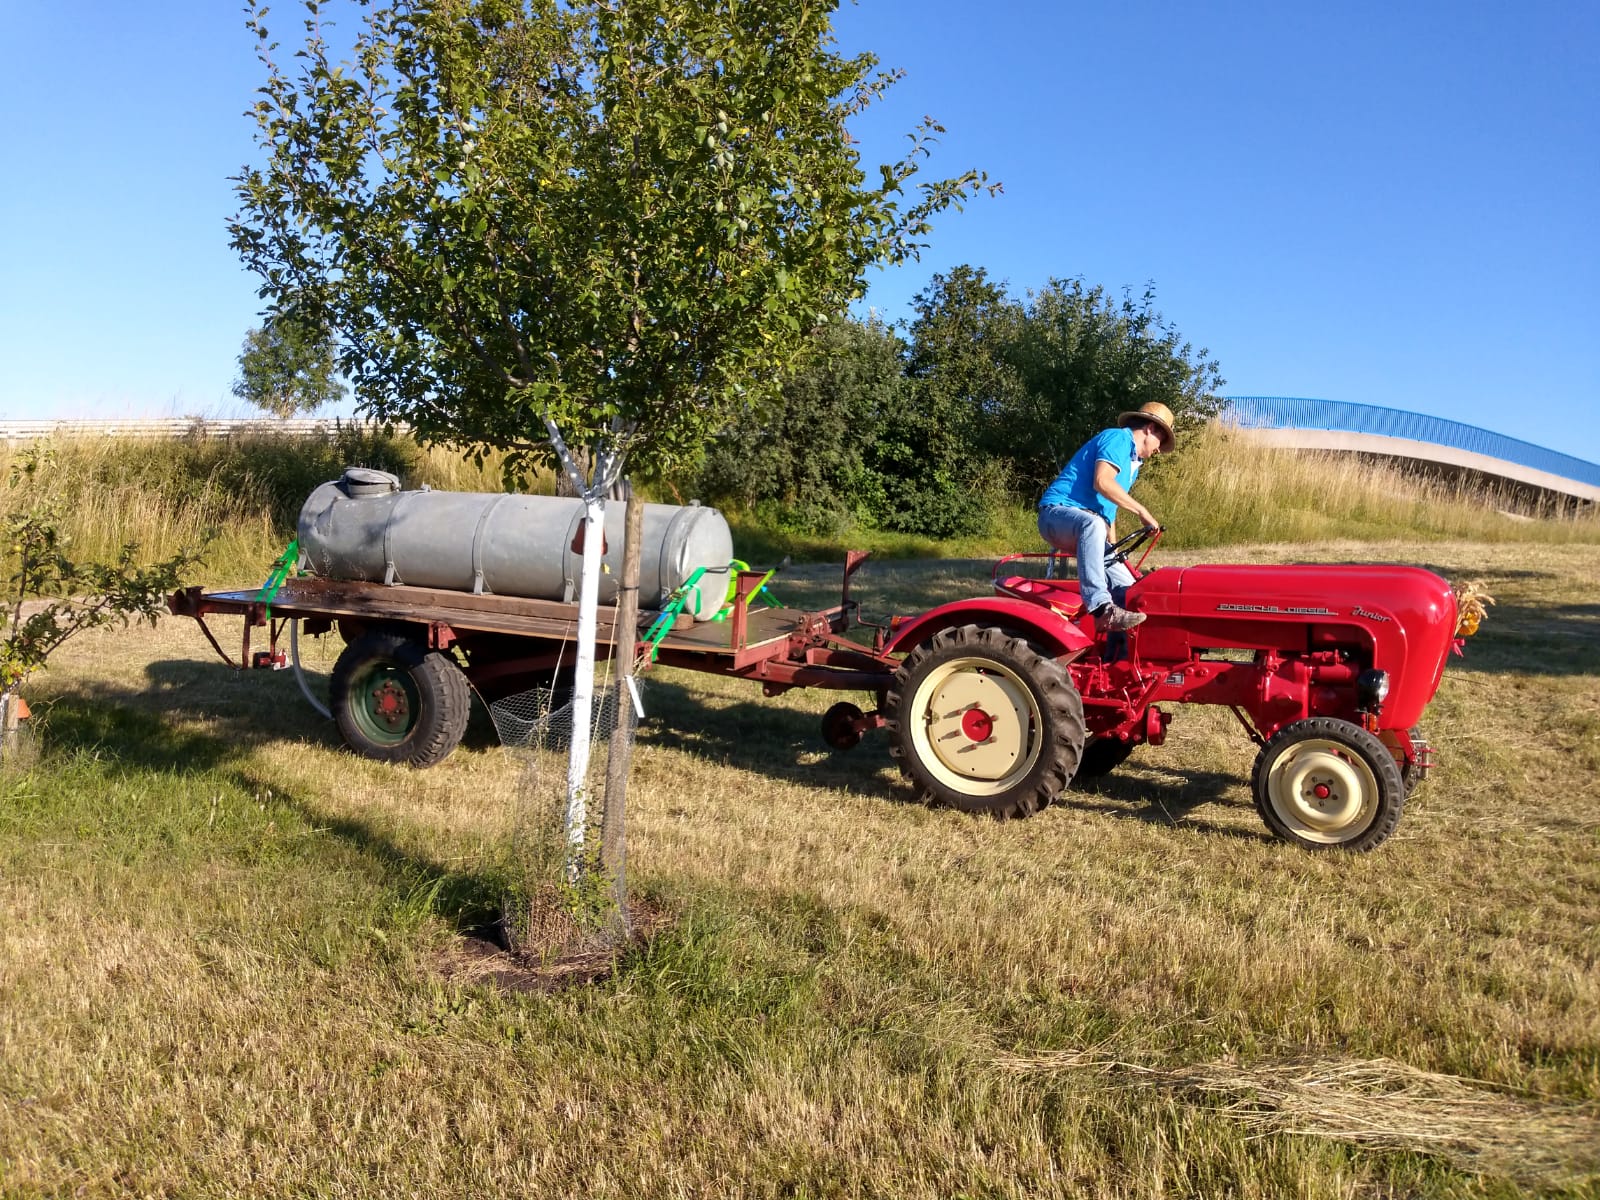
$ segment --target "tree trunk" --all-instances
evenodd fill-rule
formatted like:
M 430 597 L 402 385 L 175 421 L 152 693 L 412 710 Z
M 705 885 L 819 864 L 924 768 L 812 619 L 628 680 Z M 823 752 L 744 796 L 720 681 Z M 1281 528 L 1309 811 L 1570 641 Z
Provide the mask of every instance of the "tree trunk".
M 15 765 L 27 765 L 23 760 L 23 751 L 26 733 L 24 723 L 29 715 L 27 707 L 19 694 L 14 692 L 0 693 L 0 766 Z
M 597 490 L 591 488 L 591 495 L 585 498 L 585 516 L 572 711 L 572 729 L 569 751 L 565 824 L 568 843 L 568 876 L 574 882 L 584 869 L 584 846 L 588 808 L 586 780 L 591 754 L 599 579 L 602 570 L 605 500 Z
M 642 552 L 643 503 L 629 484 L 624 484 L 626 511 L 623 561 L 613 636 L 613 661 L 617 684 L 615 729 L 609 742 L 602 833 L 602 861 L 613 886 L 616 905 L 626 930 L 627 920 L 625 872 L 625 803 L 636 715 L 634 704 L 634 666 L 637 652 L 639 616 L 639 581 Z

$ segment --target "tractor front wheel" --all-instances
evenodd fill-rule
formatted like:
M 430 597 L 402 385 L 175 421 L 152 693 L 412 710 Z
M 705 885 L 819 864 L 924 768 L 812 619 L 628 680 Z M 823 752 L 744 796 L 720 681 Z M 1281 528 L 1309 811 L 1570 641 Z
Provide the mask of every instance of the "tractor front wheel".
M 1392 752 L 1378 737 L 1352 723 L 1334 718 L 1313 718 L 1286 725 L 1266 743 L 1257 758 L 1251 780 L 1258 810 L 1271 833 L 1283 839 L 1312 850 L 1340 849 L 1362 851 L 1376 847 L 1390 836 L 1400 820 L 1406 790 Z
M 1027 817 L 1046 805 L 1067 786 L 1078 766 L 1085 734 L 1081 697 L 1064 668 L 1036 651 L 1023 639 L 996 628 L 971 625 L 942 631 L 907 656 L 886 696 L 885 719 L 892 754 L 927 799 L 968 812 L 1003 818 Z
M 431 652 L 418 642 L 395 632 L 372 632 L 359 637 L 342 651 L 333 668 L 330 691 L 334 716 L 347 745 L 359 755 L 380 761 L 426 767 L 441 761 L 456 747 L 467 727 L 471 698 L 469 684 L 459 667 L 440 652 Z

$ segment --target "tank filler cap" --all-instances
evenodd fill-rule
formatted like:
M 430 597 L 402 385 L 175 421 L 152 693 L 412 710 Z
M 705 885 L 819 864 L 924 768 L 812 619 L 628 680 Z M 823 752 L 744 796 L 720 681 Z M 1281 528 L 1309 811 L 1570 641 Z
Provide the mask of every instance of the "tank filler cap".
M 369 468 L 351 467 L 346 469 L 340 481 L 341 486 L 348 496 L 356 498 L 391 494 L 400 490 L 400 481 L 396 475 Z

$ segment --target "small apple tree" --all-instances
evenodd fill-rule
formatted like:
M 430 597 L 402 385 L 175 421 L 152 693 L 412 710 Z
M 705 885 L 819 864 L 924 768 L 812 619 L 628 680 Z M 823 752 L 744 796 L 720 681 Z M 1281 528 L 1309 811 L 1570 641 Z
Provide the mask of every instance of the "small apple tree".
M 833 48 L 831 0 L 307 0 L 303 43 L 282 63 L 262 3 L 246 0 L 267 77 L 254 111 L 263 161 L 237 176 L 240 211 L 230 225 L 234 247 L 261 278 L 261 296 L 339 337 L 339 364 L 365 413 L 409 425 L 421 439 L 510 452 L 509 474 L 545 465 L 571 472 L 588 508 L 576 720 L 586 720 L 585 662 L 591 663 L 604 497 L 626 472 L 647 480 L 700 455 L 710 434 L 778 387 L 811 331 L 845 311 L 870 266 L 916 255 L 935 215 L 989 185 L 980 172 L 914 183 L 938 126 L 925 122 L 902 160 L 865 173 L 846 124 L 895 81 L 870 55 L 842 56 Z M 330 15 L 361 17 L 337 50 Z
M 62 531 L 61 505 L 37 497 L 40 475 L 50 467 L 49 447 L 31 447 L 17 454 L 5 482 L 13 503 L 2 516 L 4 541 L 0 561 L 6 567 L 0 599 L 0 761 L 13 749 L 22 687 L 65 642 L 83 631 L 138 618 L 153 624 L 188 568 L 202 560 L 199 553 L 187 550 L 159 563 L 139 565 L 137 544 L 124 545 L 113 562 L 80 561 L 71 557 L 70 538 Z

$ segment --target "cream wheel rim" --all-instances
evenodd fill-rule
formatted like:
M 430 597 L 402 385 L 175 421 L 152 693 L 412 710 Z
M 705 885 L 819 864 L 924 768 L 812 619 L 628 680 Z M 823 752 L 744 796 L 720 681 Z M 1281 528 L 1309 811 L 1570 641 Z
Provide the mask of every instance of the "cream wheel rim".
M 1283 753 L 1272 766 L 1267 782 L 1268 797 L 1276 815 L 1294 833 L 1305 840 L 1335 845 L 1352 839 L 1369 827 L 1378 809 L 1379 785 L 1373 770 L 1347 747 L 1335 741 L 1309 738 Z
M 1024 680 L 1007 668 L 987 658 L 961 658 L 939 665 L 921 682 L 912 698 L 912 740 L 919 760 L 933 777 L 949 788 L 970 795 L 994 795 L 1006 791 L 1029 773 L 1040 755 L 1042 721 L 1038 705 Z

